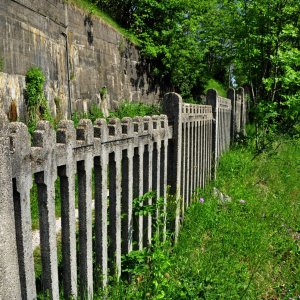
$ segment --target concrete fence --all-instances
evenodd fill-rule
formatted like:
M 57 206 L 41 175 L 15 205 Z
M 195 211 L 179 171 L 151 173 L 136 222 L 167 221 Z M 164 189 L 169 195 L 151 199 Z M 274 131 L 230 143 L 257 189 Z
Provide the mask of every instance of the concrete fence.
M 4 114 L 0 115 L 0 189 L 1 195 L 0 206 L 0 299 L 36 299 L 36 288 L 32 244 L 32 224 L 30 202 L 30 191 L 34 182 L 37 186 L 43 290 L 53 299 L 58 299 L 61 294 L 67 299 L 71 297 L 92 298 L 94 288 L 100 282 L 94 282 L 95 278 L 101 278 L 101 285 L 107 285 L 109 275 L 120 275 L 122 271 L 121 255 L 129 253 L 134 249 L 141 249 L 150 244 L 156 228 L 154 224 L 158 216 L 149 214 L 141 216 L 135 213 L 132 201 L 150 191 L 156 191 L 156 196 L 139 205 L 154 205 L 158 199 L 163 199 L 162 212 L 156 211 L 166 217 L 167 203 L 167 185 L 171 186 L 168 193 L 177 195 L 176 220 L 172 229 L 177 237 L 185 211 L 193 199 L 193 194 L 198 187 L 203 187 L 211 178 L 221 154 L 228 149 L 235 130 L 243 128 L 245 120 L 242 116 L 243 95 L 230 91 L 230 99 L 219 97 L 213 89 L 207 93 L 207 105 L 185 104 L 177 93 L 168 93 L 162 102 L 165 115 L 140 118 L 111 119 L 107 122 L 103 119 L 97 120 L 94 125 L 88 120 L 81 120 L 76 130 L 72 121 L 61 121 L 55 132 L 46 121 L 40 121 L 31 139 L 26 126 L 22 123 L 8 123 Z M 59 286 L 55 206 L 55 182 L 58 177 L 60 181 L 61 217 L 62 278 L 63 284 Z M 162 236 L 166 235 L 166 221 L 164 217 L 162 228 Z M 77 204 L 79 216 L 77 221 L 75 215 Z M 75 245 L 77 233 L 79 242 Z
M 215 90 L 209 90 L 207 93 L 207 103 L 212 106 L 214 122 L 213 124 L 212 137 L 213 166 L 212 171 L 216 177 L 216 172 L 218 161 L 222 153 L 228 149 L 230 145 L 232 128 L 233 124 L 232 123 L 232 100 L 219 96 Z

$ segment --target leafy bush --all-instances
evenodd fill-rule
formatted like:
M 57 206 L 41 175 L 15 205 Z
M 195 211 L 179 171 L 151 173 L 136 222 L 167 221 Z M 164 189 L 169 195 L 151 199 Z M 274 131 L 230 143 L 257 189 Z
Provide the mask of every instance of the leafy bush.
M 44 94 L 44 90 L 45 77 L 41 69 L 37 67 L 31 67 L 27 72 L 25 78 L 26 87 L 25 90 L 25 98 L 27 103 L 28 115 L 28 119 L 27 123 L 29 131 L 32 135 L 36 127 L 37 122 L 40 120 L 45 120 L 49 121 L 54 126 L 54 120 L 52 116 L 46 99 Z

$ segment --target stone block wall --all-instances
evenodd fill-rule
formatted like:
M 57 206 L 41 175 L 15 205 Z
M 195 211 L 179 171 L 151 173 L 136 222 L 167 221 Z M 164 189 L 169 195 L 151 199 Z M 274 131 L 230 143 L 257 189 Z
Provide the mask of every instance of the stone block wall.
M 60 0 L 44 0 L 40 1 L 18 0 L 3 0 L 0 4 L 0 57 L 3 67 L 0 71 L 0 108 L 8 115 L 12 102 L 16 103 L 18 119 L 24 120 L 26 113 L 26 104 L 24 99 L 25 75 L 28 69 L 33 66 L 40 66 L 46 77 L 45 94 L 53 114 L 57 114 L 57 109 L 54 99 L 59 100 L 63 115 L 67 116 L 69 99 L 68 84 L 70 87 L 70 94 L 73 110 L 87 110 L 92 103 L 101 104 L 106 108 L 111 109 L 115 108 L 121 100 L 138 101 L 150 103 L 158 102 L 160 95 L 160 89 L 147 75 L 149 66 L 143 64 L 137 48 L 131 44 L 120 34 L 102 20 Z M 108 92 L 107 100 L 101 98 L 99 91 L 104 85 Z M 69 59 L 69 82 L 66 57 L 67 51 Z M 66 36 L 68 43 L 68 51 L 66 47 Z

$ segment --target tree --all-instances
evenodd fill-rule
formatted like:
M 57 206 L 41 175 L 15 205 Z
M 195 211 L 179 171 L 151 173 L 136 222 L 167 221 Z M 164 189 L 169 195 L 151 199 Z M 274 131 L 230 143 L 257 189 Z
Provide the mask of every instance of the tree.
M 203 91 L 204 83 L 210 78 L 215 78 L 227 85 L 229 76 L 234 78 L 238 85 L 249 87 L 251 99 L 255 108 L 257 125 L 262 128 L 264 132 L 276 132 L 280 129 L 292 131 L 299 131 L 299 80 L 300 52 L 299 20 L 300 2 L 292 0 L 214 0 L 210 1 L 198 0 L 136 0 L 116 1 L 98 0 L 99 6 L 110 12 L 123 24 L 131 28 L 140 40 L 141 52 L 147 60 L 151 63 L 153 75 L 174 91 L 181 93 L 185 99 L 196 98 Z
M 299 122 L 299 80 L 300 76 L 299 69 L 300 63 L 299 48 L 300 42 L 299 29 L 299 18 L 300 2 L 289 0 L 276 0 L 272 1 L 262 0 L 240 0 L 232 2 L 224 1 L 224 8 L 232 18 L 229 18 L 230 23 L 228 25 L 232 39 L 232 45 L 234 56 L 232 63 L 235 67 L 235 75 L 239 84 L 245 84 L 250 86 L 252 100 L 257 110 L 256 115 L 261 127 L 268 131 L 276 132 L 281 129 L 294 131 L 297 127 Z
M 211 77 L 212 65 L 207 65 L 206 60 L 208 53 L 211 53 L 211 47 L 214 43 L 219 45 L 220 43 L 215 35 L 211 34 L 212 28 L 214 28 L 215 19 L 212 14 L 217 11 L 217 1 L 199 1 L 191 0 L 185 1 L 181 0 L 177 1 L 173 0 L 160 1 L 154 0 L 139 0 L 134 15 L 133 29 L 135 33 L 141 41 L 142 49 L 142 53 L 154 64 L 153 73 L 164 80 L 175 91 L 179 92 L 186 98 L 198 96 L 206 80 Z

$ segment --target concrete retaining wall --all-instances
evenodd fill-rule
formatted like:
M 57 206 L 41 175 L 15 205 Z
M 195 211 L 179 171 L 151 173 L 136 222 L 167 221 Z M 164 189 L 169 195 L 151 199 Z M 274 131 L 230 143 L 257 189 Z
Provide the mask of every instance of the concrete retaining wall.
M 68 4 L 63 0 L 0 0 L 0 62 L 3 67 L 0 71 L 0 107 L 7 115 L 13 102 L 16 106 L 18 119 L 22 121 L 26 118 L 26 105 L 24 97 L 25 75 L 30 67 L 37 66 L 41 68 L 46 78 L 44 91 L 53 115 L 57 114 L 60 108 L 62 115 L 67 116 L 69 96 L 68 87 L 69 85 L 72 110 L 82 111 L 87 109 L 94 103 L 111 109 L 116 107 L 121 100 L 136 101 L 142 101 L 148 103 L 157 103 L 160 96 L 159 86 L 155 84 L 147 74 L 150 67 L 142 62 L 137 48 L 129 42 L 119 33 L 99 18 L 73 6 Z M 106 85 L 108 93 L 105 99 L 101 99 L 99 90 Z M 69 79 L 66 59 L 67 55 L 69 59 Z M 55 106 L 58 101 L 60 107 Z M 65 47 L 68 40 L 68 49 Z

